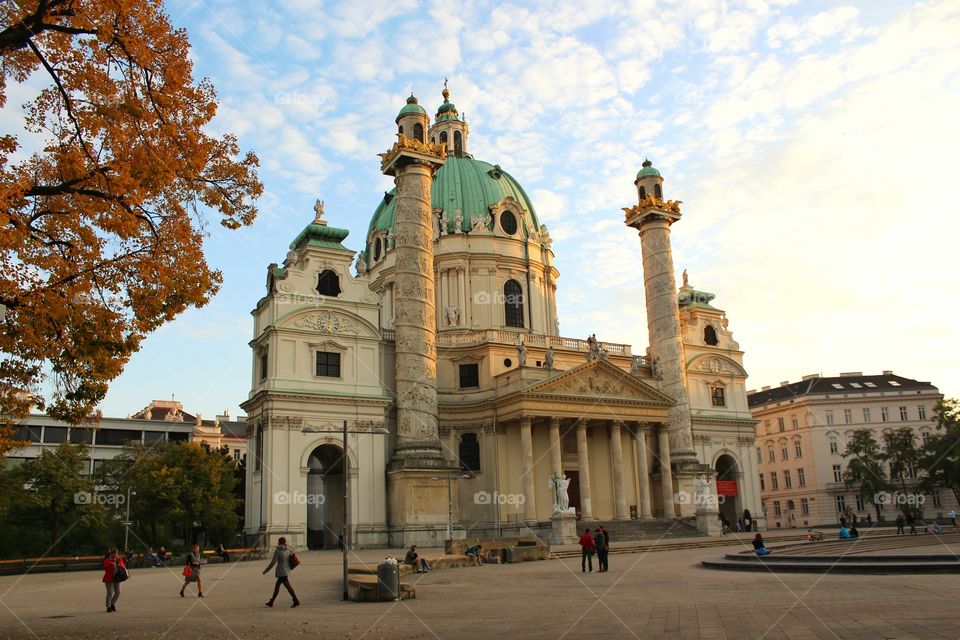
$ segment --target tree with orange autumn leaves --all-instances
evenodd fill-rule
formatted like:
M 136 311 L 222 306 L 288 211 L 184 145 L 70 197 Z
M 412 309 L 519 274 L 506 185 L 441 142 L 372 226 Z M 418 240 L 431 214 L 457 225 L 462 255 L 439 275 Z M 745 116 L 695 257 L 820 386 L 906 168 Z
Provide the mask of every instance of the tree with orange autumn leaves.
M 202 244 L 210 214 L 229 230 L 251 224 L 257 212 L 253 202 L 262 191 L 255 154 L 241 155 L 235 136 L 214 137 L 204 130 L 217 110 L 216 94 L 209 80 L 193 81 L 187 34 L 171 25 L 160 0 L 16 0 L 0 4 L 0 105 L 5 104 L 10 85 L 45 86 L 36 97 L 22 107 L 23 131 L 0 132 L 0 379 L 0 451 L 9 446 L 10 426 L 34 404 L 54 417 L 76 424 L 88 419 L 145 336 L 189 308 L 204 306 L 219 288 L 222 273 L 206 264 Z

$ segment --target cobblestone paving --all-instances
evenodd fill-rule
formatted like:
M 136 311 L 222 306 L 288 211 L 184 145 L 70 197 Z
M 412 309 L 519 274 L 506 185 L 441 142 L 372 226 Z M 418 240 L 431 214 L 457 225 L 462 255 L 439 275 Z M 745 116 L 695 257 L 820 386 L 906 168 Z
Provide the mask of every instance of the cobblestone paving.
M 178 597 L 181 569 L 138 569 L 124 586 L 117 613 L 104 613 L 101 576 L 90 572 L 0 577 L 0 638 L 65 639 L 94 638 L 229 638 L 235 640 L 262 638 L 550 638 L 806 639 L 811 638 L 958 638 L 960 634 L 960 575 L 780 575 L 713 571 L 699 568 L 700 559 L 736 549 L 732 547 L 613 555 L 609 573 L 582 574 L 577 559 L 437 571 L 407 579 L 417 583 L 417 600 L 381 604 L 340 602 L 340 556 L 335 552 L 306 552 L 292 580 L 304 606 L 292 610 L 283 591 L 275 609 L 265 608 L 274 580 L 260 574 L 267 562 L 243 562 L 204 568 L 205 599 Z M 383 551 L 365 551 L 357 559 L 374 562 Z

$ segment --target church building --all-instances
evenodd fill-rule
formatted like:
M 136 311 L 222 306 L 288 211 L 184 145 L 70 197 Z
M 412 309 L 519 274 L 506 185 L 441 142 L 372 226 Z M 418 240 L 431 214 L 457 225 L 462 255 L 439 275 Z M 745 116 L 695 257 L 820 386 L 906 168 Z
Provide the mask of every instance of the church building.
M 677 288 L 670 244 L 672 225 L 681 220 L 680 203 L 665 198 L 663 176 L 646 160 L 636 177 L 637 201 L 616 214 L 639 232 L 650 346 L 641 350 L 597 338 L 560 336 L 556 295 L 559 280 L 550 235 L 525 190 L 503 167 L 471 156 L 468 127 L 445 90 L 434 120 L 412 95 L 398 113 L 396 143 L 381 156 L 381 170 L 396 182 L 374 211 L 359 254 L 344 244 L 349 231 L 330 225 L 318 200 L 314 218 L 294 239 L 284 262 L 267 267 L 266 294 L 254 308 L 252 388 L 243 406 L 248 416 L 246 535 L 272 546 L 281 535 L 297 548 L 331 547 L 343 530 L 344 489 L 348 489 L 348 539 L 359 546 L 440 546 L 445 538 L 530 534 L 568 543 L 571 529 L 603 522 L 638 531 L 654 523 L 716 533 L 721 516 L 733 524 L 747 509 L 762 522 L 753 425 L 748 405 L 742 355 L 724 312 L 711 304 L 715 296 L 684 282 Z

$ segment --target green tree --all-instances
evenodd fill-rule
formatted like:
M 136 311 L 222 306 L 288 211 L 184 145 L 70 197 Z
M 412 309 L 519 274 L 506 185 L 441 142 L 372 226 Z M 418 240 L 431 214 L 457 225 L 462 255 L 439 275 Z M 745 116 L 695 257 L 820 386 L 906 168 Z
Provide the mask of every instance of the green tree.
M 45 533 L 47 537 L 44 541 L 52 554 L 56 555 L 64 537 L 77 528 L 102 528 L 106 526 L 108 510 L 104 505 L 109 504 L 111 500 L 99 500 L 94 491 L 95 487 L 92 479 L 80 474 L 88 461 L 88 452 L 85 445 L 73 445 L 65 443 L 54 449 L 44 449 L 37 458 L 28 460 L 10 472 L 10 478 L 16 485 L 17 489 L 11 501 L 11 517 L 27 527 L 34 526 L 39 536 Z
M 235 485 L 235 464 L 229 456 L 197 444 L 177 442 L 158 447 L 129 447 L 105 468 L 110 484 L 123 492 L 129 489 L 136 494 L 131 504 L 131 519 L 140 523 L 140 529 L 149 539 L 146 544 L 153 547 L 165 543 L 164 536 L 181 531 L 190 542 L 195 541 L 201 528 L 207 532 L 209 539 L 227 540 L 237 528 Z
M 862 500 L 872 502 L 876 511 L 877 521 L 882 519 L 878 497 L 888 493 L 892 486 L 887 478 L 883 461 L 883 455 L 877 442 L 870 430 L 863 429 L 855 431 L 842 456 L 850 459 L 846 469 L 843 474 L 843 481 L 848 488 L 856 488 Z
M 926 470 L 926 475 L 921 484 L 921 489 L 928 494 L 942 488 L 952 491 L 956 500 L 960 503 L 960 399 L 944 399 L 938 405 L 936 411 L 936 419 L 938 433 L 931 436 L 921 450 L 920 461 L 921 467 Z
M 904 427 L 883 435 L 885 450 L 882 458 L 889 466 L 891 480 L 897 483 L 901 491 L 901 510 L 905 515 L 916 514 L 922 511 L 919 507 L 907 498 L 913 492 L 908 492 L 907 481 L 916 479 L 918 467 L 920 463 L 920 450 L 917 446 L 914 430 Z

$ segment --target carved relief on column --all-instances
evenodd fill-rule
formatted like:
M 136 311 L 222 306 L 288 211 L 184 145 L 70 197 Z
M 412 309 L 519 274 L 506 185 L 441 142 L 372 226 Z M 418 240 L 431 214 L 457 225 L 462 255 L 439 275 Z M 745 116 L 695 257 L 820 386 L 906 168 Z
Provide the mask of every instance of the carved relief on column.
M 466 292 L 465 273 L 464 268 L 461 266 L 457 268 L 458 309 L 459 311 L 460 325 L 465 324 Z
M 613 473 L 614 515 L 614 519 L 628 519 L 628 515 L 624 490 L 623 457 L 621 435 L 622 429 L 624 422 L 618 419 L 611 422 L 610 433 L 610 438 Z
M 591 497 L 589 460 L 587 432 L 588 420 L 581 420 L 577 425 L 577 443 L 581 509 L 581 518 L 584 520 L 593 520 Z
M 532 418 L 524 415 L 521 419 L 521 447 L 523 491 L 524 497 L 524 518 L 527 523 L 536 522 L 536 509 L 532 435 Z
M 649 429 L 647 425 L 641 423 L 637 425 L 634 434 L 634 439 L 638 464 L 639 486 L 639 503 L 640 517 L 643 519 L 649 519 L 653 517 L 651 492 L 650 487 L 647 436 Z
M 657 427 L 658 441 L 658 456 L 660 460 L 662 497 L 664 506 L 664 517 L 675 517 L 676 509 L 671 464 L 670 435 L 671 433 L 669 424 L 660 423 Z

